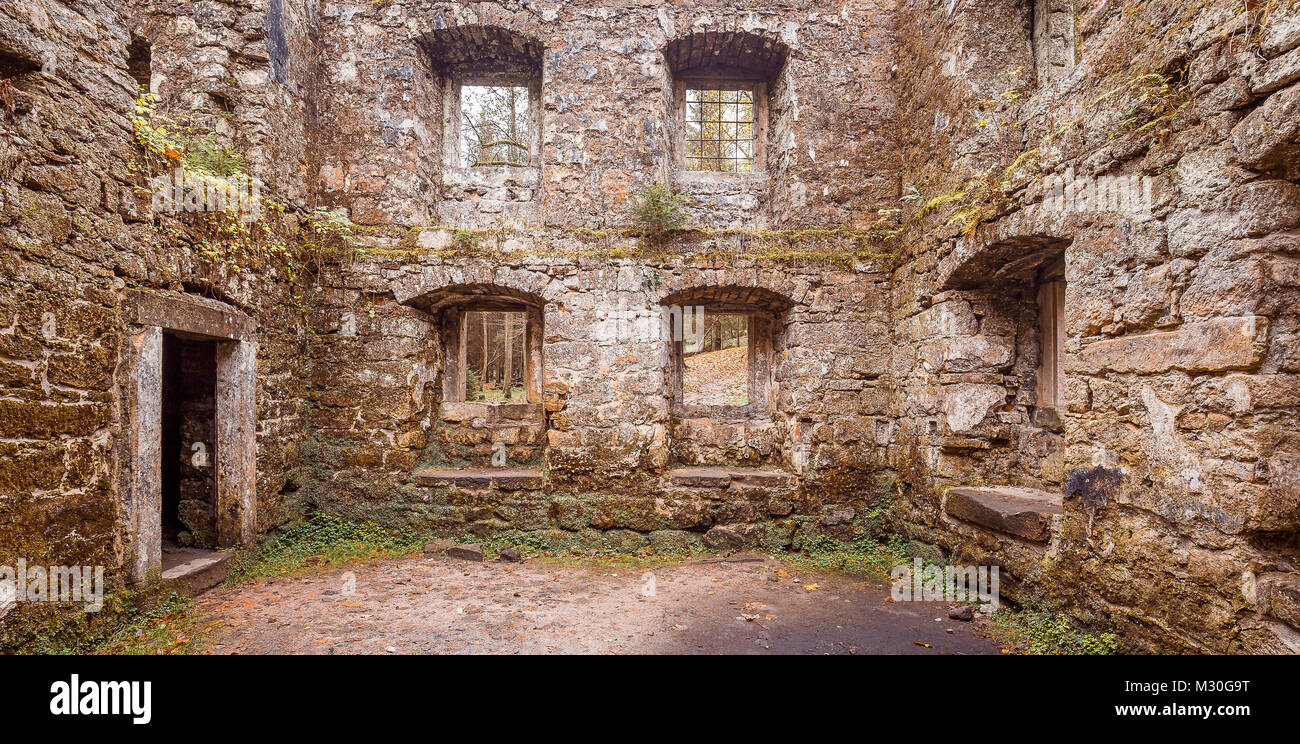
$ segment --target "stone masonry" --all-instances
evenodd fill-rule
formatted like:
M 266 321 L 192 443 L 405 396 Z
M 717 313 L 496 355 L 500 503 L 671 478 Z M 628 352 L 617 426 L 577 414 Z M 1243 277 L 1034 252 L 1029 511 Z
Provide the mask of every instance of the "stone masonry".
M 320 511 L 450 537 L 498 535 L 554 550 L 799 549 L 809 541 L 878 539 L 895 532 L 957 564 L 1000 564 L 1007 599 L 1120 631 L 1126 650 L 1280 653 L 1300 651 L 1300 166 L 1300 10 L 1293 1 L 1173 0 L 792 0 L 781 2 L 199 0 L 195 2 L 8 0 L 0 15 L 0 563 L 99 564 L 137 580 L 158 569 L 155 401 L 164 337 L 213 344 L 195 367 L 216 381 L 180 427 L 182 452 L 212 452 L 213 469 L 184 466 L 191 524 L 206 545 L 244 543 Z M 671 318 L 684 307 L 720 308 L 749 317 L 747 402 L 725 409 L 684 403 Z M 756 169 L 740 173 L 685 170 L 680 90 L 691 80 L 737 81 L 755 92 Z M 502 308 L 526 317 L 524 399 L 506 404 L 465 400 L 464 314 Z M 460 86 L 491 83 L 527 91 L 527 163 L 466 165 L 459 156 Z M 159 208 L 159 175 L 205 169 L 260 178 L 262 210 L 253 221 Z M 631 208 L 650 186 L 684 194 L 682 229 L 648 230 Z

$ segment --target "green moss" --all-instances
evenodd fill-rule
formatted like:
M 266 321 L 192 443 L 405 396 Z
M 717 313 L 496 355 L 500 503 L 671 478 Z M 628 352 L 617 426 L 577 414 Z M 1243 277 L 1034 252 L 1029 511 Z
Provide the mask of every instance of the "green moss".
M 204 642 L 198 624 L 199 614 L 188 596 L 169 589 L 157 581 L 129 587 L 120 583 L 105 593 L 103 608 L 97 612 L 86 612 L 81 604 L 46 603 L 21 603 L 0 624 L 0 652 L 47 654 L 81 654 L 100 653 L 123 654 L 193 653 L 202 649 Z
M 373 521 L 349 522 L 328 514 L 318 513 L 308 520 L 259 545 L 240 551 L 230 562 L 229 584 L 244 583 L 267 577 L 291 575 L 318 570 L 328 570 L 362 560 L 373 560 L 419 553 L 424 543 L 424 538 L 408 528 L 399 531 L 387 528 Z
M 1042 611 L 1025 611 L 1002 608 L 993 613 L 991 629 L 994 637 L 1024 653 L 1038 655 L 1107 655 L 1115 653 L 1118 648 L 1116 635 L 1112 632 L 1094 634 L 1081 629 L 1068 617 L 1062 614 Z
M 905 539 L 895 534 L 883 542 L 877 539 L 865 536 L 848 543 L 815 533 L 801 535 L 798 553 L 778 554 L 779 558 L 795 566 L 834 570 L 877 578 L 888 578 L 892 567 L 909 564 Z

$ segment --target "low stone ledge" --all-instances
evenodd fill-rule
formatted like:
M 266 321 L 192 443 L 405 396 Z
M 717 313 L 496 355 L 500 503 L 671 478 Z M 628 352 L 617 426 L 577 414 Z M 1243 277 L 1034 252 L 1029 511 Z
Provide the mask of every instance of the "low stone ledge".
M 960 520 L 1035 542 L 1047 542 L 1050 536 L 1050 526 L 1052 517 L 1063 512 L 1063 500 L 1061 495 L 1032 489 L 1008 487 L 962 487 L 949 489 L 945 511 Z
M 479 402 L 443 402 L 439 408 L 439 418 L 443 421 L 456 423 L 480 421 L 485 425 L 505 423 L 541 423 L 544 419 L 543 403 L 501 403 Z
M 704 487 L 727 488 L 731 482 L 731 474 L 722 468 L 696 467 L 690 467 L 676 469 L 669 471 L 668 475 L 673 485 L 680 486 Z
M 453 486 L 464 488 L 510 490 L 529 490 L 542 488 L 545 478 L 541 471 L 536 469 L 515 469 L 473 468 L 471 469 L 448 469 L 428 470 L 416 474 L 415 478 L 420 484 L 428 486 Z
M 232 553 L 192 549 L 188 551 L 184 549 L 175 553 L 164 553 L 161 578 L 164 584 L 175 587 L 183 588 L 196 595 L 215 587 L 225 580 L 228 572 L 227 562 L 232 557 Z
M 746 469 L 742 470 L 731 470 L 732 486 L 748 486 L 772 488 L 788 488 L 796 485 L 796 477 L 792 474 L 780 471 L 768 470 Z
M 673 486 L 746 489 L 744 488 L 790 488 L 796 486 L 797 480 L 794 475 L 782 471 L 741 468 L 709 467 L 685 467 L 669 471 L 668 476 Z

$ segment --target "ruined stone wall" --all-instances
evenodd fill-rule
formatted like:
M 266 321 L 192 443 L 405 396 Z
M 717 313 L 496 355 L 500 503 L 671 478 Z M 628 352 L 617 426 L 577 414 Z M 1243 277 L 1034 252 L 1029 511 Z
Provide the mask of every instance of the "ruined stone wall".
M 132 288 L 212 296 L 258 320 L 258 527 L 266 529 L 285 519 L 281 492 L 297 465 L 302 391 L 301 320 L 283 264 L 251 257 L 227 244 L 205 215 L 154 213 L 132 128 L 137 86 L 127 61 L 135 30 L 155 33 L 153 65 L 168 64 L 158 82 L 176 115 L 201 101 L 187 97 L 180 57 L 196 63 L 202 55 L 167 45 L 218 36 L 228 48 L 242 50 L 244 65 L 228 74 L 244 76 L 266 61 L 265 41 L 239 35 L 236 18 L 243 16 L 246 33 L 252 6 L 220 3 L 189 4 L 191 32 L 176 34 L 177 16 L 140 18 L 144 4 L 26 0 L 0 6 L 0 554 L 8 563 L 20 555 L 32 563 L 105 565 L 112 571 L 125 563 L 134 528 L 122 499 L 120 451 L 124 445 L 122 385 L 130 381 L 122 363 L 129 327 L 124 301 Z M 238 104 L 230 133 L 233 142 L 262 150 L 266 173 L 283 152 L 270 142 L 275 121 L 300 115 L 253 102 Z M 272 86 L 262 91 L 268 100 L 288 95 Z
M 205 0 L 201 2 L 162 2 L 134 3 L 126 11 L 132 40 L 148 45 L 151 73 L 149 90 L 158 97 L 161 111 L 216 135 L 219 142 L 233 147 L 246 157 L 249 171 L 264 180 L 269 190 L 300 208 L 309 207 L 309 162 L 312 150 L 315 92 L 318 73 L 318 52 L 311 36 L 319 13 L 317 0 Z
M 1246 14 L 1231 2 L 1074 3 L 1073 51 L 1034 49 L 1045 37 L 1032 9 L 1062 4 L 966 0 L 907 4 L 899 89 L 907 209 L 904 257 L 895 273 L 896 373 L 906 378 L 901 397 L 902 433 L 890 456 L 914 490 L 903 517 L 916 536 L 944 545 L 958 561 L 1003 564 L 1007 594 L 1032 606 L 1065 607 L 1082 619 L 1115 624 L 1131 647 L 1225 652 L 1300 649 L 1294 591 L 1300 499 L 1297 472 L 1296 270 L 1300 263 L 1300 187 L 1297 183 L 1296 112 L 1300 27 L 1294 8 L 1279 2 Z M 1057 256 L 1065 262 L 1066 403 L 1046 418 L 1033 389 L 1039 349 L 1035 289 L 1044 265 Z M 971 523 L 950 486 L 1027 486 L 1064 496 L 1064 510 L 1043 534 L 1009 533 Z M 1089 203 L 1079 197 L 1096 184 L 1138 188 L 1144 203 Z
M 317 506 L 360 517 L 375 517 L 454 535 L 512 530 L 543 531 L 554 544 L 602 547 L 602 538 L 629 550 L 646 544 L 648 533 L 669 530 L 679 544 L 697 544 L 710 529 L 788 547 L 797 526 L 824 517 L 847 524 L 877 497 L 885 446 L 892 436 L 884 259 L 861 260 L 851 267 L 778 265 L 753 257 L 722 261 L 667 256 L 627 259 L 576 257 L 583 239 L 559 232 L 533 235 L 552 251 L 468 253 L 451 257 L 416 253 L 357 263 L 328 276 L 312 324 L 316 330 L 312 401 L 311 502 Z M 758 295 L 787 297 L 793 306 L 782 313 L 784 340 L 773 356 L 772 413 L 727 420 L 676 417 L 670 405 L 668 358 L 661 303 L 685 289 L 732 286 Z M 541 301 L 544 422 L 500 420 L 502 406 L 475 413 L 473 405 L 446 402 L 443 387 L 447 353 L 439 314 L 429 309 L 442 294 L 485 286 Z M 509 466 L 539 465 L 544 480 L 490 492 L 430 486 L 420 475 L 434 468 L 488 467 L 494 442 L 503 443 Z M 672 479 L 671 470 L 684 464 L 767 469 L 767 481 L 720 492 L 710 485 Z
M 319 175 L 324 199 L 351 208 L 354 220 L 364 224 L 438 224 L 474 228 L 556 225 L 599 228 L 628 226 L 627 201 L 639 188 L 666 182 L 672 170 L 668 68 L 664 52 L 669 42 L 695 34 L 745 34 L 790 51 L 790 60 L 771 85 L 772 108 L 768 174 L 746 179 L 689 178 L 679 185 L 697 193 L 695 222 L 711 226 L 868 226 L 896 192 L 891 130 L 892 98 L 886 94 L 891 43 L 889 10 L 879 2 L 800 2 L 743 9 L 721 1 L 659 6 L 629 2 L 532 4 L 392 1 L 381 3 L 329 4 L 322 10 L 322 160 Z M 466 172 L 443 168 L 445 76 L 424 44 L 440 44 L 449 30 L 495 26 L 539 47 L 542 103 L 540 168 Z M 468 31 L 465 45 L 481 38 Z
M 1290 0 L 1263 3 L 1069 0 L 970 0 L 824 3 L 802 0 L 750 9 L 713 1 L 676 4 L 259 0 L 146 3 L 21 0 L 0 7 L 0 551 L 37 561 L 123 564 L 134 529 L 121 494 L 126 345 L 140 332 L 126 296 L 208 295 L 251 319 L 257 351 L 257 533 L 314 509 L 453 535 L 504 533 L 554 548 L 797 547 L 812 531 L 850 540 L 869 530 L 867 510 L 885 490 L 896 495 L 895 526 L 962 563 L 999 563 L 1008 598 L 1119 628 L 1130 649 L 1277 651 L 1300 649 L 1296 586 L 1300 396 L 1300 164 L 1300 21 Z M 678 414 L 672 404 L 670 343 L 652 332 L 665 305 L 715 299 L 750 301 L 771 322 L 767 410 L 724 419 Z M 275 208 L 247 232 L 205 217 L 152 210 L 146 158 L 132 131 L 143 48 L 158 114 L 191 124 L 238 151 Z M 769 72 L 765 172 L 734 177 L 687 175 L 674 166 L 674 76 L 697 52 L 741 60 Z M 447 313 L 459 299 L 491 296 L 525 304 L 540 314 L 535 407 L 483 409 L 447 399 Z M 537 148 L 527 168 L 469 170 L 448 163 L 448 102 L 457 75 L 483 61 L 537 72 Z M 1063 263 L 1065 378 L 1060 406 L 1040 401 L 1043 294 Z M 629 203 L 644 186 L 672 184 L 689 194 L 687 231 L 664 238 L 640 234 Z M 998 522 L 953 494 L 961 486 L 1024 487 L 1046 506 Z M 509 473 L 468 476 L 504 444 Z M 1083 200 L 1100 183 L 1138 201 Z M 319 206 L 348 214 L 321 230 Z
M 583 530 L 693 530 L 695 544 L 710 527 L 734 524 L 748 538 L 774 520 L 806 519 L 835 503 L 871 501 L 891 432 L 883 248 L 863 237 L 897 199 L 888 80 L 892 41 L 889 9 L 877 3 L 799 3 L 748 8 L 713 1 L 661 7 L 632 3 L 395 3 L 324 6 L 320 196 L 368 227 L 357 262 L 325 280 L 314 317 L 313 488 L 303 499 L 354 515 L 379 515 L 452 533 L 498 529 L 562 530 L 564 541 L 601 542 Z M 704 288 L 752 289 L 775 297 L 771 412 L 720 418 L 672 414 L 668 342 L 658 334 L 661 304 L 675 292 Z M 460 405 L 443 397 L 449 349 L 437 296 L 470 286 L 520 293 L 542 309 L 542 412 Z M 749 174 L 687 174 L 674 162 L 673 71 L 710 59 L 713 50 L 769 69 L 765 171 Z M 457 167 L 447 119 L 456 83 L 477 71 L 533 69 L 540 78 L 540 151 L 530 168 Z M 433 468 L 485 467 L 499 442 L 510 466 L 541 466 L 546 483 L 514 507 L 422 485 L 418 474 Z M 743 234 L 699 234 L 653 246 L 637 235 L 630 202 L 641 189 L 665 182 L 690 194 L 688 228 L 740 228 Z M 778 473 L 781 496 L 769 510 L 770 488 L 715 490 L 673 483 L 667 472 L 682 465 L 764 468 Z M 618 501 L 618 517 L 578 517 L 611 499 Z M 764 233 L 767 228 L 813 227 L 812 235 Z

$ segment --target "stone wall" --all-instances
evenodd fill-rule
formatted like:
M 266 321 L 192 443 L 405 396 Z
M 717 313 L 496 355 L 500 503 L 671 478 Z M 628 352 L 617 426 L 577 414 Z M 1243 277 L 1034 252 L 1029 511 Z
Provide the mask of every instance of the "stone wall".
M 1294 355 L 1300 215 L 1295 119 L 1278 119 L 1298 90 L 1300 29 L 1295 12 L 1278 3 L 1271 13 L 1239 13 L 1237 3 L 1075 4 L 1076 65 L 1070 70 L 1031 52 L 1033 18 L 1023 2 L 984 0 L 942 4 L 912 3 L 902 26 L 903 65 L 904 194 L 916 189 L 906 256 L 895 273 L 896 367 L 906 380 L 901 402 L 906 423 L 891 456 L 914 490 L 906 518 L 913 530 L 969 561 L 999 561 L 1011 574 L 1011 595 L 1026 603 L 1067 608 L 1078 617 L 1116 623 L 1132 647 L 1217 651 L 1295 651 L 1300 644 L 1286 587 L 1298 561 L 1295 416 L 1300 386 Z M 1065 260 L 1066 402 L 1060 436 L 1040 416 L 1032 379 L 1038 361 L 1033 290 L 1036 270 L 1050 256 Z M 953 515 L 965 513 L 949 486 L 1029 486 L 1064 494 L 1064 509 L 1042 540 L 986 529 Z M 1084 202 L 1085 188 L 1134 189 L 1146 202 Z
M 300 408 L 306 376 L 301 364 L 302 320 L 283 266 L 259 263 L 235 268 L 221 259 L 234 257 L 205 215 L 155 213 L 139 167 L 142 155 L 131 133 L 138 87 L 127 63 L 135 32 L 154 35 L 152 61 L 164 99 L 177 92 L 168 112 L 180 115 L 197 102 L 180 96 L 183 76 L 201 56 L 188 46 L 195 38 L 220 39 L 222 48 L 239 49 L 245 73 L 267 65 L 266 39 L 235 31 L 240 16 L 249 34 L 249 14 L 266 10 L 233 3 L 186 4 L 187 22 L 152 4 L 26 0 L 0 7 L 0 317 L 0 559 L 9 564 L 19 556 L 36 563 L 105 565 L 112 571 L 126 563 L 135 528 L 120 486 L 122 451 L 131 432 L 124 431 L 121 386 L 131 382 L 122 362 L 128 340 L 127 296 L 133 287 L 211 296 L 257 320 L 258 528 L 263 531 L 287 518 L 283 489 L 294 482 L 303 423 Z M 273 84 L 260 87 L 261 104 L 232 91 L 244 143 L 256 150 L 255 130 L 262 131 L 266 159 L 255 167 L 267 175 L 281 158 L 269 135 L 276 121 L 301 120 L 302 99 Z M 141 20 L 145 8 L 164 13 Z M 285 110 L 273 101 L 297 101 Z
M 568 258 L 584 240 L 566 232 L 535 234 L 551 251 L 448 257 L 415 253 L 396 260 L 359 262 L 325 277 L 312 324 L 316 332 L 311 421 L 314 435 L 312 503 L 358 516 L 382 517 L 454 534 L 493 529 L 580 529 L 558 506 L 565 498 L 581 510 L 617 496 L 628 523 L 613 521 L 604 527 L 647 532 L 662 519 L 663 499 L 683 497 L 668 473 L 684 465 L 769 469 L 780 476 L 789 500 L 779 516 L 816 517 L 832 504 L 871 502 L 892 430 L 884 260 L 864 260 L 847 270 L 824 266 L 773 266 L 755 258 L 721 262 L 665 256 L 655 259 Z M 672 412 L 662 303 L 692 288 L 733 286 L 788 299 L 792 306 L 782 315 L 784 341 L 773 353 L 771 412 L 733 420 L 682 418 Z M 448 351 L 438 308 L 444 298 L 469 288 L 537 299 L 541 308 L 543 421 L 507 412 L 525 405 L 487 407 L 446 401 L 444 387 Z M 486 467 L 499 441 L 510 466 L 539 465 L 548 479 L 535 508 L 502 515 L 423 488 L 420 473 L 437 468 Z M 686 489 L 695 514 L 680 527 L 702 532 L 731 522 L 748 529 L 773 515 L 724 503 L 710 512 Z
M 632 2 L 531 4 L 391 1 L 382 3 L 328 4 L 322 9 L 321 188 L 328 203 L 351 207 L 354 220 L 366 224 L 441 224 L 463 227 L 564 225 L 599 228 L 628 226 L 627 200 L 642 187 L 665 182 L 672 170 L 669 97 L 670 71 L 664 52 L 669 42 L 696 34 L 748 36 L 761 43 L 788 49 L 790 60 L 771 83 L 770 167 L 765 177 L 754 179 L 695 179 L 680 185 L 699 194 L 697 221 L 710 226 L 868 226 L 897 191 L 889 126 L 894 101 L 886 93 L 890 56 L 889 9 L 880 2 L 821 3 L 804 0 L 775 7 L 738 8 L 722 1 L 663 7 Z M 469 174 L 443 169 L 444 60 L 462 58 L 442 50 L 448 30 L 494 26 L 541 49 L 541 177 L 526 169 Z M 461 44 L 483 43 L 484 65 L 507 56 L 471 32 Z
M 130 562 L 137 528 L 123 488 L 135 368 L 129 345 L 145 331 L 128 296 L 205 296 L 248 319 L 256 348 L 257 534 L 316 509 L 451 535 L 505 533 L 546 546 L 591 549 L 798 548 L 813 531 L 846 540 L 878 533 L 868 511 L 888 491 L 894 528 L 943 549 L 954 563 L 999 563 L 1007 598 L 1120 630 L 1129 649 L 1274 652 L 1300 649 L 1296 581 L 1300 456 L 1300 280 L 1300 24 L 1293 1 L 1108 3 L 1100 0 L 946 0 L 680 4 L 256 0 L 154 3 L 20 0 L 0 8 L 0 555 L 120 567 Z M 763 356 L 764 405 L 720 419 L 674 407 L 672 344 L 661 334 L 665 306 L 737 300 L 772 324 Z M 149 181 L 158 163 L 136 142 L 138 82 L 157 95 L 157 113 L 209 133 L 266 184 L 268 213 L 252 225 L 154 209 Z M 700 176 L 677 169 L 674 79 L 714 58 L 758 72 L 768 92 L 762 173 Z M 536 312 L 534 399 L 522 407 L 471 407 L 456 399 L 449 314 L 485 297 Z M 454 81 L 479 69 L 532 75 L 538 131 L 527 167 L 465 168 L 447 158 Z M 643 234 L 629 205 L 641 189 L 669 183 L 689 194 L 687 229 L 665 236 Z M 1043 350 L 1055 336 L 1041 297 L 1063 265 L 1064 383 L 1059 406 L 1041 401 Z

